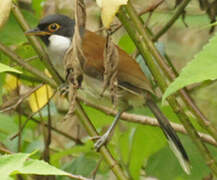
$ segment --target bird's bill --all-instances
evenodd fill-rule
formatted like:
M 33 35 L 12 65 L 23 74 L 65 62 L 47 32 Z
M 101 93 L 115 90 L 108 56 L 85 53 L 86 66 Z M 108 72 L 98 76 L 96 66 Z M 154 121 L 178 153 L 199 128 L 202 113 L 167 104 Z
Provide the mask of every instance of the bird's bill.
M 52 34 L 50 32 L 42 31 L 37 27 L 33 29 L 31 29 L 25 32 L 25 35 L 30 36 L 34 35 L 35 36 L 44 36 Z

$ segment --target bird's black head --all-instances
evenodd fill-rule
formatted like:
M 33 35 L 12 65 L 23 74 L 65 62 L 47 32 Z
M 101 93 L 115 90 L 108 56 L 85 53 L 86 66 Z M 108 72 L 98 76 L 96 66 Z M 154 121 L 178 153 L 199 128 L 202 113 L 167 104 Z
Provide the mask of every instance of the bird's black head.
M 75 21 L 70 18 L 64 15 L 58 14 L 54 14 L 45 17 L 42 19 L 40 21 L 36 28 L 30 30 L 25 33 L 27 35 L 35 35 L 40 37 L 44 42 L 47 46 L 49 43 L 49 36 L 54 34 L 70 38 L 72 38 L 72 37 L 74 33 L 74 29 Z

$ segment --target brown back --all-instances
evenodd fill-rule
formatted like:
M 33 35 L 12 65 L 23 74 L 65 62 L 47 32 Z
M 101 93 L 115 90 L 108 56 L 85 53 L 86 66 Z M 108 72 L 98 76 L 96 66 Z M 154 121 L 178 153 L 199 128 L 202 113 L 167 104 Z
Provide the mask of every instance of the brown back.
M 96 77 L 97 76 L 102 76 L 102 75 L 104 71 L 103 59 L 103 55 L 105 44 L 105 38 L 93 32 L 87 31 L 86 31 L 84 35 L 83 44 L 83 50 L 84 54 L 87 59 L 84 70 L 85 72 L 86 73 Z M 132 58 L 124 51 L 118 47 L 119 55 L 118 76 L 118 79 L 120 82 L 127 83 L 137 88 L 146 90 L 150 92 L 153 92 L 149 81 L 142 71 L 138 63 Z

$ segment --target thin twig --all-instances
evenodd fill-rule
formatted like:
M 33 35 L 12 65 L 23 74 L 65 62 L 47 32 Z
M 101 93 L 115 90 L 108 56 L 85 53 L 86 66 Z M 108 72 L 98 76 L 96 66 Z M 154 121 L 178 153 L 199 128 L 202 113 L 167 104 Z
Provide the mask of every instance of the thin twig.
M 93 180 L 79 175 L 68 174 L 67 177 L 72 178 L 70 179 L 83 180 Z
M 19 104 L 18 107 L 18 121 L 19 131 L 22 125 L 22 117 L 20 113 L 21 111 L 21 104 Z M 19 134 L 18 139 L 17 152 L 20 152 L 21 150 L 22 138 L 22 134 Z M 20 90 L 19 77 L 16 81 L 16 92 L 19 97 L 20 95 Z
M 23 60 L 25 63 L 30 62 L 39 58 L 39 56 L 35 55 L 37 56 L 34 56 L 27 58 Z M 9 65 L 12 67 L 18 67 L 16 66 L 20 67 L 16 64 Z
M 10 106 L 2 109 L 0 109 L 1 114 L 3 112 L 14 110 L 27 98 L 41 87 L 44 85 L 42 84 L 39 85 L 31 89 L 19 98 L 16 102 L 11 102 L 14 104 Z
M 42 106 L 42 107 L 37 110 L 39 111 L 34 112 L 28 116 L 28 118 L 24 121 L 23 125 L 20 130 L 19 132 L 18 132 L 9 139 L 12 140 L 20 134 L 18 133 L 21 133 L 27 124 L 30 119 L 39 112 L 46 106 L 47 106 L 47 102 L 46 104 Z M 56 93 L 55 91 L 52 96 L 49 98 L 48 102 L 53 98 Z
M 12 154 L 14 152 L 12 152 L 6 148 L 1 146 L 0 147 L 0 153 L 4 154 L 2 153 L 7 154 Z
M 177 8 L 174 15 L 172 17 L 162 29 L 152 38 L 153 41 L 157 41 L 164 33 L 168 31 L 168 30 L 176 21 L 183 12 L 185 8 L 191 0 L 183 0 L 182 2 Z
M 52 122 L 50 108 L 50 102 L 48 101 L 49 93 L 48 88 L 46 85 L 46 89 L 47 105 L 48 121 L 47 125 L 48 125 L 46 128 L 44 120 L 42 123 L 44 134 L 44 148 L 43 157 L 45 161 L 49 163 L 50 159 L 50 152 L 51 136 L 51 130 Z
M 164 1 L 165 0 L 158 0 L 160 1 L 156 2 L 142 11 L 141 12 L 140 11 L 138 15 L 141 16 L 149 12 L 152 12 L 161 5 Z
M 97 163 L 96 167 L 95 168 L 91 174 L 93 174 L 90 176 L 94 177 L 91 179 L 95 180 L 97 172 L 98 171 L 100 166 L 103 159 L 101 158 L 100 158 Z
M 36 77 L 33 77 L 33 76 L 22 73 L 23 74 L 19 74 L 12 72 L 7 72 L 7 73 L 12 75 L 16 77 L 20 77 L 18 78 L 21 80 L 32 82 L 39 83 L 43 83 L 44 81 Z
M 72 137 L 71 135 L 64 132 L 52 126 L 51 125 L 51 130 L 52 130 L 57 133 L 63 136 L 64 137 L 69 139 L 70 140 L 74 141 L 76 144 L 83 145 L 83 143 L 80 139 Z M 34 122 L 38 124 L 41 124 L 40 121 L 33 117 L 29 118 L 33 121 L 31 122 Z M 31 116 L 30 115 L 24 112 L 22 112 L 23 115 L 27 117 Z M 46 123 L 45 124 L 45 125 L 48 129 L 48 124 Z
M 102 154 L 106 161 L 110 166 L 111 170 L 112 170 L 119 180 L 126 180 L 128 179 L 119 165 L 119 163 L 112 157 L 111 153 L 107 150 L 106 146 L 102 146 L 99 150 L 100 153 Z M 76 112 L 75 112 L 79 117 L 82 123 L 86 129 L 88 133 L 91 137 L 95 137 L 98 136 L 98 133 L 97 133 L 95 128 L 84 111 L 84 110 L 79 101 L 76 101 L 80 104 L 76 104 Z
M 25 69 L 33 74 L 37 77 L 41 79 L 43 79 L 44 82 L 49 83 L 52 87 L 56 87 L 57 86 L 55 81 L 54 80 L 50 78 L 42 72 L 32 66 L 27 63 L 24 62 L 20 57 L 7 47 L 1 43 L 0 44 L 0 51 L 1 51 L 9 57 L 10 57 L 10 59 L 14 61 Z

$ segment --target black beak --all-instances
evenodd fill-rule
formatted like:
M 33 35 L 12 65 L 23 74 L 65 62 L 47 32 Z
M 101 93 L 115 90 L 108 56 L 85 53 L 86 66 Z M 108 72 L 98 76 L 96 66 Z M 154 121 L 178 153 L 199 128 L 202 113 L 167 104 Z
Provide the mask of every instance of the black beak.
M 46 31 L 42 31 L 37 27 L 33 29 L 31 29 L 25 32 L 25 35 L 30 36 L 34 35 L 37 36 L 44 36 L 52 34 L 51 33 Z

